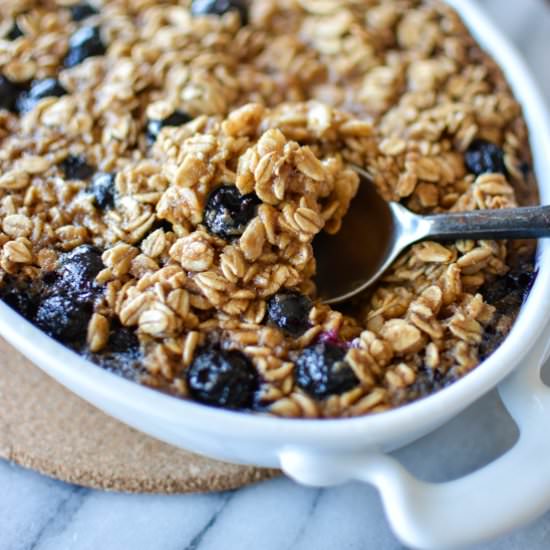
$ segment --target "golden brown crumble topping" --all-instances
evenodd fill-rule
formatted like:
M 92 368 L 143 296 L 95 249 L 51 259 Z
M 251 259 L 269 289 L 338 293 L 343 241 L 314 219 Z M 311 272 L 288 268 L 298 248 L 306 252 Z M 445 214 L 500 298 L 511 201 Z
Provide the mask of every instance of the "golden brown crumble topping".
M 101 363 L 116 331 L 137 332 L 141 351 L 139 378 L 145 383 L 185 397 L 190 395 L 188 370 L 201 354 L 220 353 L 222 369 L 242 369 L 237 391 L 254 391 L 253 403 L 234 396 L 211 401 L 198 389 L 192 396 L 202 402 L 263 410 L 280 416 L 335 417 L 381 411 L 405 403 L 461 377 L 480 363 L 480 348 L 489 326 L 494 328 L 495 308 L 484 296 L 485 284 L 507 273 L 514 257 L 529 258 L 530 245 L 490 241 L 424 242 L 405 252 L 370 293 L 338 310 L 315 302 L 315 264 L 311 242 L 320 231 L 337 232 L 359 183 L 349 161 L 366 168 L 384 199 L 398 200 L 417 213 L 509 207 L 532 200 L 534 186 L 527 132 L 519 107 L 496 65 L 480 50 L 454 11 L 437 0 L 253 0 L 245 11 L 233 10 L 221 15 L 191 13 L 191 1 L 117 0 L 90 2 L 96 12 L 77 22 L 71 16 L 74 0 L 3 0 L 0 7 L 0 38 L 18 25 L 20 37 L 0 39 L 0 88 L 19 95 L 16 103 L 0 102 L 0 269 L 6 285 L 11 281 L 40 281 L 47 294 L 64 283 L 48 283 L 48 274 L 60 270 L 67 253 L 89 243 L 101 251 L 101 267 L 82 336 L 66 342 Z M 504 165 L 475 173 L 465 160 L 465 153 L 480 140 L 494 145 Z M 284 313 L 288 299 L 308 317 L 297 328 L 275 318 Z M 35 82 L 50 78 L 59 88 L 41 95 Z M 50 312 L 41 305 L 35 321 L 42 327 Z M 312 380 L 316 375 L 328 377 L 322 389 Z M 238 213 L 226 213 L 233 200 L 240 204 Z M 91 33 L 82 44 L 82 29 Z

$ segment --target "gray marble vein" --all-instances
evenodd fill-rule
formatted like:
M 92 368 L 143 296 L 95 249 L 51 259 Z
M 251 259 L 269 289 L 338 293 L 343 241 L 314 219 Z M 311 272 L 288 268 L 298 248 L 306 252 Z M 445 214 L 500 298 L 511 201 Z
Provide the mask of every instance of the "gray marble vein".
M 243 489 L 237 492 L 228 507 L 204 536 L 197 550 L 218 550 L 224 548 L 250 548 L 258 549 L 283 548 L 299 535 L 317 494 L 318 490 L 301 487 L 285 479 L 280 479 Z
M 234 494 L 235 493 L 227 493 L 223 498 L 218 509 L 215 512 L 210 518 L 207 523 L 203 526 L 193 538 L 188 545 L 185 546 L 185 550 L 197 550 L 202 544 L 203 540 L 208 534 L 214 526 L 221 515 L 229 504 Z
M 222 495 L 191 495 L 177 496 L 137 495 L 133 496 L 94 491 L 89 496 L 70 522 L 63 530 L 42 539 L 41 543 L 36 546 L 36 550 L 64 550 L 155 549 L 180 550 L 189 546 L 205 526 L 224 504 L 226 498 Z
M 66 527 L 70 524 L 78 511 L 83 505 L 87 496 L 90 491 L 82 487 L 74 487 L 74 489 L 68 494 L 66 498 L 61 501 L 48 521 L 43 525 L 41 529 L 37 534 L 28 550 L 34 550 L 40 546 L 43 541 L 65 531 Z
M 313 521 L 316 517 L 319 504 L 325 493 L 322 489 L 318 489 L 315 494 L 306 513 L 302 518 L 302 524 L 293 540 L 289 541 L 287 548 L 290 549 L 295 548 L 308 536 L 308 532 Z
M 0 549 L 5 550 L 28 550 L 43 531 L 45 527 L 57 513 L 65 500 L 69 498 L 73 490 L 71 486 L 51 480 L 38 474 L 24 470 L 0 460 Z
M 144 495 L 126 495 L 87 490 L 49 479 L 0 460 L 0 550 L 232 550 L 363 550 L 367 549 L 394 550 L 402 548 L 389 529 L 376 491 L 371 487 L 356 483 L 324 490 L 305 488 L 283 478 L 224 494 L 166 496 Z M 517 430 L 500 403 L 496 392 L 492 392 L 440 430 L 397 452 L 395 456 L 418 477 L 431 481 L 442 481 L 456 478 L 480 467 L 506 451 L 517 439 Z M 511 37 L 527 60 L 546 98 L 550 99 L 550 72 L 547 68 L 550 31 L 550 7 L 542 0 L 479 0 L 499 26 Z M 473 550 L 547 550 L 550 546 L 550 512 L 530 525 L 491 543 L 478 546 Z

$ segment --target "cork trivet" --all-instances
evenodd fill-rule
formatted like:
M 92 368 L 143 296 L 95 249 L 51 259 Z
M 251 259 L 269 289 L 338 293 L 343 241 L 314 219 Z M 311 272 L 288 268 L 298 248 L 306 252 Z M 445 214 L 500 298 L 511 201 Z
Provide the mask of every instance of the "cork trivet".
M 70 392 L 34 366 L 1 338 L 0 341 L 0 456 L 58 479 L 88 487 L 130 492 L 168 493 L 227 490 L 274 476 L 277 471 L 232 465 L 208 459 L 177 449 L 138 432 L 109 417 Z

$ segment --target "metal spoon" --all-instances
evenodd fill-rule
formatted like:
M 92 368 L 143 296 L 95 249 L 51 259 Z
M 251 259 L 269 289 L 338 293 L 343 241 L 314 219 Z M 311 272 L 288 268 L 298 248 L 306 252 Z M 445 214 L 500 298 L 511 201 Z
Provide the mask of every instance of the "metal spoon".
M 359 190 L 344 219 L 341 230 L 335 235 L 319 234 L 313 243 L 317 266 L 316 282 L 319 296 L 326 303 L 338 303 L 349 299 L 373 284 L 408 245 L 424 240 L 444 241 L 462 239 L 513 239 L 550 237 L 550 206 L 541 206 L 491 210 L 482 210 L 425 216 L 415 214 L 396 202 L 386 202 L 377 192 L 367 173 L 359 167 L 352 166 L 361 178 Z

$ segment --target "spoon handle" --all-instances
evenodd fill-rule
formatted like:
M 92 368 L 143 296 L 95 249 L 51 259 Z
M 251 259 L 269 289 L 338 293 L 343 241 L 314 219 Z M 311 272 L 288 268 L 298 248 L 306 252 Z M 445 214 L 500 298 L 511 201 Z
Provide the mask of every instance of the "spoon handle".
M 530 207 L 462 212 L 456 212 L 438 215 L 424 216 L 423 219 L 426 223 L 426 234 L 424 239 L 442 240 L 469 239 L 517 239 L 550 237 L 550 206 L 536 206 Z

